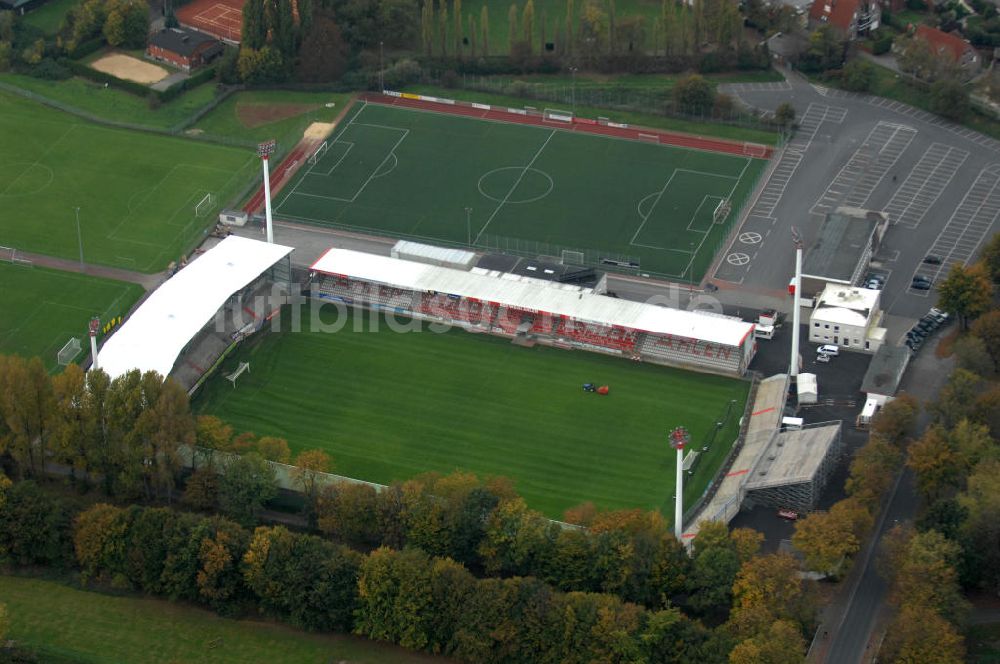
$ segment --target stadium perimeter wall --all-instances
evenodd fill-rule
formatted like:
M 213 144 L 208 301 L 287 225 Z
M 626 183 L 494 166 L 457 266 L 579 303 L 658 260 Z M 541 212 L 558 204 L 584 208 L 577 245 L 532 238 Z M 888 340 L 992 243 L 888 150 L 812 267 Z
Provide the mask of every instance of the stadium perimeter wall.
M 503 106 L 496 106 L 386 90 L 381 93 L 365 93 L 360 96 L 363 101 L 488 120 L 547 127 L 633 140 L 740 156 L 770 159 L 774 152 L 774 147 L 753 143 L 703 137 L 587 118 L 573 117 L 570 122 L 547 120 L 542 112 Z

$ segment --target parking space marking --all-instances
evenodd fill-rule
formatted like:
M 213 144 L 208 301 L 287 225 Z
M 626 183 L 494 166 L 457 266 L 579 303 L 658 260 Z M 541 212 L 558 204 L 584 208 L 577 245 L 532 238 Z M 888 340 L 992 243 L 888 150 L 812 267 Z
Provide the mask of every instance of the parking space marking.
M 969 156 L 969 152 L 939 143 L 933 143 L 920 159 L 901 186 L 897 190 L 884 210 L 889 216 L 891 223 L 911 228 L 916 228 L 944 190 L 950 184 L 958 170 Z
M 786 146 L 785 150 L 751 211 L 751 214 L 770 218 L 784 194 L 789 182 L 804 158 L 804 154 L 811 145 L 821 124 L 825 122 L 842 123 L 846 115 L 847 109 L 812 103 L 800 120 L 799 129 L 794 137 Z
M 810 211 L 816 214 L 825 214 L 831 212 L 840 205 L 863 207 L 874 190 L 910 144 L 918 132 L 915 128 L 891 122 L 880 121 L 871 131 L 862 144 L 843 167 L 814 205 Z
M 919 274 L 927 277 L 937 284 L 953 263 L 967 264 L 994 224 L 1000 217 L 1000 164 L 993 164 L 983 169 L 965 195 L 963 199 L 930 248 L 927 253 L 941 258 L 941 265 L 930 265 L 922 262 L 914 271 L 914 276 Z
M 848 92 L 843 90 L 827 89 L 822 95 L 832 98 L 842 98 L 855 99 L 871 105 L 889 109 L 906 116 L 912 117 L 948 131 L 955 135 L 991 150 L 995 153 L 1000 153 L 1000 141 L 962 126 L 955 124 L 940 117 L 914 107 L 880 97 L 861 93 Z

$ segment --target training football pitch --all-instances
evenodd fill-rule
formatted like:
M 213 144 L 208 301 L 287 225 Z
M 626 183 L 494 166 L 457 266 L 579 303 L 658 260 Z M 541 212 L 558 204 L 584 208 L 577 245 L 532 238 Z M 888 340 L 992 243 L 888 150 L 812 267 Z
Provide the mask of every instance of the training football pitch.
M 251 150 L 90 124 L 73 116 L 0 91 L 0 189 L 0 245 L 77 260 L 82 250 L 85 261 L 147 272 L 161 270 L 191 247 L 211 223 L 217 207 L 205 205 L 196 215 L 196 206 L 208 194 L 214 195 L 217 205 L 223 204 L 249 182 L 256 171 L 256 159 Z M 76 211 L 79 207 L 79 237 Z
M 668 430 L 682 424 L 691 430 L 693 448 L 709 447 L 684 489 L 689 502 L 701 495 L 736 436 L 749 385 L 746 381 L 693 373 L 579 351 L 518 347 L 503 339 L 456 329 L 436 332 L 406 319 L 387 320 L 379 315 L 312 303 L 302 314 L 302 331 L 262 332 L 239 347 L 194 397 L 196 412 L 221 416 L 238 430 L 287 438 L 293 450 L 323 448 L 333 457 L 337 474 L 385 484 L 427 472 L 471 471 L 481 476 L 508 476 L 530 506 L 558 519 L 567 508 L 589 500 L 604 508 L 672 509 L 676 457 L 666 438 Z M 252 365 L 234 387 L 223 376 L 245 360 Z M 609 397 L 582 391 L 583 382 L 610 386 Z M 287 309 L 282 316 L 283 329 L 291 326 Z M 341 330 L 322 333 L 320 324 Z
M 111 317 L 124 316 L 144 292 L 139 285 L 73 273 L 0 262 L 0 309 L 5 313 L 0 319 L 0 354 L 17 354 L 27 357 L 40 356 L 45 366 L 51 370 L 57 367 L 57 354 L 71 337 L 79 338 L 82 348 L 81 353 L 73 359 L 78 362 L 89 352 L 88 323 L 93 316 L 99 316 L 105 324 Z
M 348 114 L 334 135 L 277 199 L 276 212 L 282 218 L 344 228 L 367 229 L 402 237 L 535 254 L 562 255 L 561 250 L 582 251 L 590 258 L 638 261 L 643 272 L 696 281 L 704 274 L 765 166 L 764 160 L 565 131 L 555 122 L 552 129 L 404 109 L 362 102 Z M 714 214 L 725 199 L 733 211 L 721 217 Z

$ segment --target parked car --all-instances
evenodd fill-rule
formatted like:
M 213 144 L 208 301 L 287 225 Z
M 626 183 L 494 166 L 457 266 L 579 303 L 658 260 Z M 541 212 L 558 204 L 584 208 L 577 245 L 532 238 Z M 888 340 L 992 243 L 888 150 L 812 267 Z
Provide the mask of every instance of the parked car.
M 883 282 L 876 279 L 869 279 L 865 284 L 865 288 L 873 290 L 881 290 L 883 287 Z
M 817 354 L 823 354 L 835 356 L 839 355 L 839 346 L 831 344 L 827 344 L 817 347 Z
M 935 307 L 929 310 L 929 315 L 933 316 L 942 324 L 950 318 L 950 314 L 949 313 Z
M 919 276 L 914 277 L 911 283 L 911 288 L 915 290 L 930 290 L 933 282 L 929 279 L 918 275 Z
M 799 518 L 799 514 L 795 511 L 787 508 L 777 509 L 777 516 L 780 518 L 791 521 L 795 521 Z
M 816 363 L 830 363 L 832 355 L 821 353 L 817 354 Z
M 942 258 L 936 255 L 928 254 L 923 258 L 923 262 L 927 264 L 940 265 L 942 262 Z

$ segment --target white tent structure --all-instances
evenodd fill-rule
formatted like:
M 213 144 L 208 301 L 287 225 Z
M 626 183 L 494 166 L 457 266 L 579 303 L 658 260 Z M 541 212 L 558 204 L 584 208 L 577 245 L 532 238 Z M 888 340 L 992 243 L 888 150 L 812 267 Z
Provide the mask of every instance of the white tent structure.
M 143 371 L 154 370 L 165 376 L 169 375 L 180 353 L 191 340 L 215 315 L 231 296 L 251 283 L 276 263 L 291 253 L 293 248 L 230 235 L 185 267 L 154 291 L 101 348 L 99 366 L 113 379 L 133 369 Z

